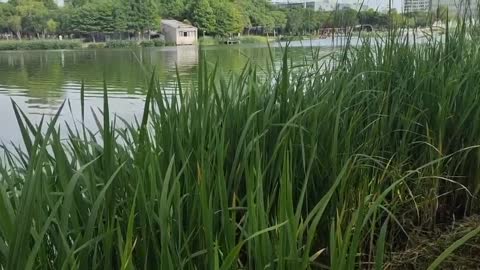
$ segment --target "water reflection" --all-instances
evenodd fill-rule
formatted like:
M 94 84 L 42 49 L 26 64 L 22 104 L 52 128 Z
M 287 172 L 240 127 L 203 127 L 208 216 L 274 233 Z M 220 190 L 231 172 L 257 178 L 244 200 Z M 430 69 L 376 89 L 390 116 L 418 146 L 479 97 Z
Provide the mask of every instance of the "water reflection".
M 80 113 L 80 90 L 83 81 L 85 85 L 86 109 L 102 107 L 104 80 L 108 86 L 111 112 L 131 121 L 143 109 L 146 85 L 153 69 L 160 81 L 163 88 L 168 91 L 175 89 L 177 82 L 176 70 L 177 68 L 183 84 L 195 84 L 199 58 L 203 55 L 210 66 L 218 63 L 220 72 L 225 73 L 240 72 L 246 63 L 250 62 L 265 67 L 271 59 L 269 49 L 264 45 L 220 46 L 207 47 L 201 50 L 195 46 L 138 49 L 39 51 L 0 52 L 0 141 L 10 141 L 19 142 L 19 130 L 11 106 L 11 98 L 36 122 L 43 115 L 53 115 L 64 100 L 69 100 L 72 113 L 65 109 L 61 116 L 61 120 L 71 122 L 79 119 Z M 303 60 L 304 56 L 310 54 L 309 49 L 297 48 L 290 52 L 293 58 Z M 271 51 L 276 62 L 281 63 L 282 48 L 273 45 Z M 90 115 L 85 124 L 90 127 L 96 125 Z M 303 43 L 297 44 L 292 47 L 307 45 Z

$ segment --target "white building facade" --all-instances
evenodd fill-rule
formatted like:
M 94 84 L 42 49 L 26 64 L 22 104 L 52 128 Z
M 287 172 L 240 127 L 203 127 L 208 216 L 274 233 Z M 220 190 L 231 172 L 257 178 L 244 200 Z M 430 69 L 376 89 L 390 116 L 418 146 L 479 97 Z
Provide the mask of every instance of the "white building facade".
M 436 11 L 438 7 L 444 7 L 448 8 L 448 12 L 453 15 L 468 16 L 477 14 L 478 8 L 479 0 L 431 0 L 431 9 L 434 13 Z
M 332 11 L 338 9 L 344 9 L 349 8 L 357 10 L 361 8 L 364 9 L 368 8 L 364 3 L 362 7 L 362 0 L 272 0 L 272 4 L 276 5 L 282 8 L 308 8 L 313 9 L 317 11 L 321 10 L 324 11 Z
M 317 10 L 321 10 L 330 11 L 335 9 L 335 0 L 272 0 L 272 4 L 282 8 L 307 8 Z
M 404 0 L 403 3 L 403 9 L 404 13 L 408 13 L 422 11 L 426 11 L 424 12 L 431 10 L 431 0 Z

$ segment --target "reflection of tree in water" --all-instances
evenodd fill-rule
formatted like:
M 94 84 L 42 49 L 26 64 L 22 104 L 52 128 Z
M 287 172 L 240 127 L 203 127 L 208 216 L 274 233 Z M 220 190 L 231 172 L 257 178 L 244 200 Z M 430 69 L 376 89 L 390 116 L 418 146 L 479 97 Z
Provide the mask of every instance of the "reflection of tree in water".
M 21 94 L 34 98 L 32 104 L 41 104 L 46 105 L 58 100 L 63 95 L 62 88 L 64 81 L 64 73 L 61 66 L 61 58 L 55 57 L 42 53 L 25 53 L 13 53 L 6 55 L 0 55 L 0 84 L 10 86 L 14 86 L 21 89 Z
M 11 93 L 11 95 L 24 94 L 32 98 L 30 102 L 34 104 L 51 104 L 63 99 L 64 91 L 70 91 L 74 96 L 78 92 L 83 79 L 86 85 L 85 89 L 87 95 L 100 96 L 105 78 L 112 97 L 116 95 L 143 95 L 152 71 L 155 67 L 156 73 L 163 87 L 168 89 L 175 86 L 177 81 L 176 74 L 177 66 L 183 84 L 195 83 L 198 63 L 200 54 L 205 55 L 207 62 L 212 66 L 218 62 L 220 72 L 224 74 L 239 73 L 248 61 L 264 68 L 270 60 L 270 54 L 267 48 L 263 47 L 243 46 L 228 46 L 208 47 L 199 52 L 198 47 L 193 46 L 134 49 L 104 50 L 48 51 L 0 53 L 0 83 L 12 92 L 17 87 L 25 90 L 20 93 Z M 281 50 L 277 48 L 271 48 L 277 62 L 281 59 Z
M 268 65 L 270 65 L 270 53 L 268 49 L 264 47 L 248 46 L 223 46 L 217 47 L 208 48 L 203 52 L 210 66 L 218 65 L 219 69 L 218 71 L 222 74 L 239 74 L 243 69 L 247 63 L 258 66 L 260 71 Z M 271 48 L 272 52 L 274 56 L 281 51 L 276 48 Z

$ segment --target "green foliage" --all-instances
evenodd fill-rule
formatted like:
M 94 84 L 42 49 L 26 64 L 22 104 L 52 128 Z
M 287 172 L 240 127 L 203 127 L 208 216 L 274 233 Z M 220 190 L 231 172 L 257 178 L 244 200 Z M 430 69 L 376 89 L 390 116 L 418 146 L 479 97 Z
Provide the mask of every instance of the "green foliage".
M 165 41 L 163 40 L 157 39 L 154 39 L 150 40 L 145 40 L 140 42 L 139 45 L 142 47 L 162 47 L 166 45 Z
M 433 16 L 431 13 L 418 11 L 419 12 L 414 12 L 406 14 L 404 15 L 407 19 L 408 24 L 406 24 L 410 27 L 425 27 L 431 24 L 433 20 Z
M 0 32 L 6 32 L 10 30 L 10 26 L 8 20 L 9 22 L 10 17 L 14 15 L 15 13 L 15 8 L 11 5 L 8 3 L 0 3 Z
M 105 47 L 108 48 L 127 48 L 138 47 L 139 45 L 137 41 L 123 40 L 109 40 L 111 41 L 107 41 Z
M 102 49 L 106 47 L 106 44 L 104 43 L 92 43 L 88 44 L 87 48 L 90 49 Z
M 155 47 L 155 42 L 152 40 L 145 40 L 139 43 L 141 44 L 138 44 L 142 47 Z
M 166 45 L 166 42 L 164 40 L 158 39 L 153 39 L 154 46 L 157 47 L 162 47 Z
M 9 29 L 14 32 L 16 33 L 18 38 L 21 39 L 20 34 L 19 32 L 22 31 L 22 18 L 21 16 L 13 15 L 15 16 L 10 16 L 7 20 L 7 24 Z
M 209 0 L 193 0 L 192 5 L 191 3 L 189 18 L 199 30 L 200 33 L 205 32 L 208 34 L 215 33 L 215 26 L 216 20 L 214 11 L 210 4 Z
M 274 27 L 278 29 L 282 29 L 286 28 L 287 24 L 287 15 L 282 11 L 275 10 L 277 11 L 271 11 L 271 16 L 273 17 L 274 25 Z
M 233 34 L 242 32 L 246 23 L 243 21 L 244 17 L 239 13 L 238 8 L 234 4 L 229 2 L 224 3 L 220 2 L 213 6 L 215 18 L 215 34 L 222 36 L 227 36 Z
M 439 223 L 457 222 L 465 215 L 478 214 L 480 144 L 479 45 L 458 32 L 440 40 L 414 46 L 400 34 L 393 32 L 388 37 L 326 54 L 314 49 L 303 65 L 291 64 L 287 48 L 279 65 L 272 60 L 270 68 L 263 70 L 248 64 L 240 74 L 228 76 L 216 66 L 213 70 L 202 58 L 195 83 L 179 81 L 174 92 L 166 92 L 154 76 L 149 80 L 143 116 L 137 121 L 116 126 L 121 119 L 109 115 L 108 89 L 105 82 L 103 113 L 95 115 L 98 125 L 93 131 L 74 121 L 60 130 L 55 117 L 52 123 L 32 123 L 15 103 L 13 108 L 24 143 L 20 148 L 3 147 L 0 162 L 0 268 L 7 269 L 313 269 L 325 268 L 346 270 L 387 267 L 392 249 L 403 245 L 408 232 L 436 229 Z M 463 234 L 433 261 L 432 268 L 439 267 L 446 258 L 476 236 L 480 230 L 477 225 L 474 230 Z M 83 121 L 86 88 L 80 88 L 81 117 Z
M 47 27 L 48 15 L 48 10 L 45 6 L 43 2 L 32 0 L 26 0 L 20 2 L 16 7 L 17 14 L 22 17 L 22 30 L 29 33 L 36 34 L 40 33 L 45 32 Z
M 15 33 L 18 39 L 25 37 L 43 37 L 47 33 L 60 33 L 64 35 L 88 36 L 93 39 L 114 33 L 118 36 L 135 35 L 141 40 L 149 30 L 158 31 L 160 27 L 161 16 L 167 19 L 172 18 L 198 26 L 200 35 L 205 34 L 224 37 L 238 34 L 244 32 L 260 34 L 267 34 L 316 35 L 324 28 L 336 27 L 340 28 L 351 27 L 359 23 L 372 25 L 376 28 L 385 28 L 394 26 L 405 27 L 423 27 L 431 24 L 434 20 L 446 20 L 446 10 L 442 5 L 435 14 L 420 12 L 405 15 L 392 11 L 390 16 L 371 9 L 359 12 L 352 9 L 345 9 L 334 11 L 317 11 L 302 8 L 284 9 L 278 8 L 269 1 L 265 0 L 104 0 L 100 1 L 86 0 L 70 0 L 65 2 L 65 7 L 60 8 L 53 4 L 53 0 L 13 0 L 6 4 L 0 3 L 0 32 L 10 32 Z M 55 28 L 50 19 L 58 24 Z
M 159 9 L 162 16 L 162 17 L 169 18 L 173 18 L 178 20 L 182 20 L 185 18 L 187 10 L 187 6 L 185 2 L 187 2 L 184 0 L 160 0 L 159 5 Z
M 21 41 L 11 40 L 9 41 L 0 41 L 0 50 L 42 50 L 65 49 L 77 49 L 82 47 L 82 43 L 77 40 L 37 40 Z
M 361 24 L 368 24 L 376 26 L 388 26 L 389 24 L 389 18 L 388 14 L 383 14 L 373 9 L 368 9 L 367 11 L 363 11 L 358 14 L 358 22 Z M 394 14 L 398 15 L 399 14 L 395 12 Z
M 96 3 L 90 3 L 74 10 L 69 20 L 69 25 L 73 32 L 85 34 L 98 33 L 112 33 L 117 31 L 121 31 L 125 29 L 125 19 L 118 10 L 120 7 L 109 2 L 100 2 Z
M 52 19 L 49 19 L 46 24 L 46 29 L 48 33 L 56 33 L 58 28 L 58 23 Z
M 127 29 L 132 32 L 142 32 L 153 28 L 159 25 L 157 12 L 156 7 L 151 0 L 122 0 L 122 3 L 125 9 L 125 14 Z

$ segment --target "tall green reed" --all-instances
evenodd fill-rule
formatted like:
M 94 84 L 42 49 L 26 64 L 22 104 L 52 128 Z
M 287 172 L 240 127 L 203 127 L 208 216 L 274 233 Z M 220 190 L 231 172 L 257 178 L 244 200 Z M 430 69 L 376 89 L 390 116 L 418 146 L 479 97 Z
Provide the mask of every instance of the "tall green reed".
M 461 30 L 449 34 L 449 39 L 435 39 L 421 45 L 413 44 L 400 33 L 393 33 L 384 40 L 367 40 L 361 45 L 323 56 L 317 52 L 312 53 L 314 60 L 299 66 L 292 66 L 286 48 L 280 70 L 273 65 L 269 72 L 260 76 L 254 64 L 247 64 L 239 75 L 227 77 L 219 75 L 218 66 L 211 67 L 201 59 L 196 87 L 186 88 L 180 80 L 174 95 L 166 94 L 154 76 L 149 80 L 143 118 L 133 124 L 110 116 L 108 104 L 108 89 L 105 83 L 103 112 L 95 115 L 98 131 L 89 130 L 82 124 L 65 124 L 65 128 L 58 128 L 57 117 L 49 123 L 33 124 L 17 105 L 13 105 L 25 147 L 4 147 L 0 170 L 0 266 L 5 269 L 320 269 L 382 268 L 391 250 L 401 248 L 401 242 L 413 227 L 433 228 L 437 224 L 479 212 L 476 201 L 479 190 L 479 115 L 480 56 L 476 44 L 467 40 Z M 81 87 L 82 121 L 84 117 L 84 91 Z

